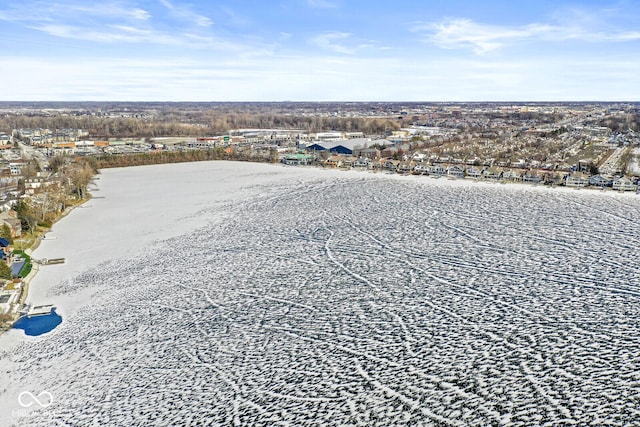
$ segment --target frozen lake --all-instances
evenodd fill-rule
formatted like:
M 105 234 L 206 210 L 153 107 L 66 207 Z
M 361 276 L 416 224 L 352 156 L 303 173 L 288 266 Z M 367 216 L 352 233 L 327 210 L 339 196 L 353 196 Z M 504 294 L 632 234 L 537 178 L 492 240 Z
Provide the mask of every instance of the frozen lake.
M 15 330 L 1 337 L 0 425 L 358 425 L 629 425 L 640 421 L 640 240 L 640 197 L 633 195 L 379 175 L 242 163 L 214 162 L 106 170 L 97 182 L 99 196 L 58 224 L 34 256 L 67 258 L 67 264 L 41 268 L 29 299 L 36 303 L 55 303 L 64 320 L 51 334 L 30 338 Z M 53 397 L 51 406 L 41 405 L 24 391 L 38 398 L 45 391 Z

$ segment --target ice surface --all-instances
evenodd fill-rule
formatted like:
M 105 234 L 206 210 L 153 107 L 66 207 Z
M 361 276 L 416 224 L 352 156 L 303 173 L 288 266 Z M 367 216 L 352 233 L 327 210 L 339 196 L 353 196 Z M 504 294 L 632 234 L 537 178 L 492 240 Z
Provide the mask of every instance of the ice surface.
M 587 425 L 591 424 L 628 425 L 640 419 L 640 272 L 638 268 L 640 197 L 634 195 L 390 176 L 240 163 L 213 162 L 104 171 L 98 182 L 100 196 L 54 227 L 55 240 L 45 241 L 35 257 L 66 256 L 67 265 L 43 268 L 34 283 L 33 302 L 55 302 L 65 314 L 63 323 L 49 335 L 34 338 L 20 337 L 16 331 L 0 338 L 3 379 L 0 393 L 5 424 L 30 425 L 480 425 Z M 36 395 L 44 389 L 54 395 L 54 405 L 24 413 L 16 398 L 25 389 Z

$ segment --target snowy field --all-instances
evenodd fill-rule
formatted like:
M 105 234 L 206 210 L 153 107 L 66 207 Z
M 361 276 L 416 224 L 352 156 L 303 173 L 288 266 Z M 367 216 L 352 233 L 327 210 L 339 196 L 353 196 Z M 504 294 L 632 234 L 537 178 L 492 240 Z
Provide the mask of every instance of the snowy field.
M 33 285 L 32 301 L 57 303 L 64 320 L 50 335 L 26 338 L 17 330 L 0 337 L 0 425 L 291 425 L 342 425 L 365 426 L 416 425 L 486 426 L 491 425 L 638 425 L 640 421 L 640 248 L 640 197 L 632 194 L 479 183 L 241 163 L 215 162 L 108 170 L 101 175 L 96 198 L 58 224 L 34 256 L 68 258 L 64 266 L 43 267 Z M 52 393 L 52 406 L 22 408 L 17 400 L 22 391 Z

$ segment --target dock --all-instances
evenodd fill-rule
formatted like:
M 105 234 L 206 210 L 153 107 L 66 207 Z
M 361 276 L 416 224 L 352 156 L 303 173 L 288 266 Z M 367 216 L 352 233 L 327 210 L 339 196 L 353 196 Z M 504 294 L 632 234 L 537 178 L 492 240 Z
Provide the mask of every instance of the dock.
M 44 258 L 42 259 L 32 259 L 33 262 L 42 265 L 47 265 L 62 264 L 65 262 L 65 258 L 54 258 L 46 259 L 48 258 Z
M 49 304 L 50 305 L 43 305 L 33 306 L 29 308 L 26 314 L 28 318 L 29 317 L 52 314 L 50 313 L 57 308 L 53 305 Z

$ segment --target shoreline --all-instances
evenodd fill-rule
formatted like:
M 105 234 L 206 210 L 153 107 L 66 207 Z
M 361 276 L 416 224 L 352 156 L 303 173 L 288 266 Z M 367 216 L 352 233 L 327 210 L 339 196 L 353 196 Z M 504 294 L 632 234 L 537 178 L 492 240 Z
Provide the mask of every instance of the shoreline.
M 71 205 L 66 207 L 59 216 L 55 218 L 49 229 L 36 236 L 32 245 L 22 250 L 31 258 L 32 262 L 31 261 L 32 268 L 28 275 L 21 279 L 21 285 L 20 296 L 18 299 L 17 304 L 17 308 L 13 315 L 12 319 L 4 322 L 0 328 L 0 336 L 12 329 L 16 322 L 22 317 L 20 311 L 25 305 L 29 296 L 29 289 L 32 281 L 40 270 L 40 264 L 33 261 L 33 252 L 37 250 L 40 245 L 43 236 L 52 230 L 54 225 L 69 215 L 75 208 L 84 204 L 92 199 L 92 196 L 89 192 L 89 197 Z
M 534 183 L 496 179 L 465 177 L 458 177 L 404 173 L 390 172 L 383 170 L 379 170 L 348 168 L 339 168 L 327 167 L 320 165 L 309 165 L 305 166 L 287 165 L 280 163 L 278 165 L 288 168 L 314 169 L 322 171 L 334 171 L 338 173 L 345 173 L 362 175 L 364 177 L 376 177 L 393 180 L 426 184 L 449 183 L 455 185 L 462 185 L 469 184 L 470 186 L 481 185 L 510 188 L 515 189 L 530 189 L 540 191 L 561 191 L 573 193 L 578 192 L 584 192 L 584 194 L 598 194 L 612 196 L 620 196 L 624 195 L 633 196 L 640 195 L 640 188 L 633 191 L 615 190 L 609 186 L 604 188 L 592 186 L 583 186 L 549 185 L 542 182 Z

